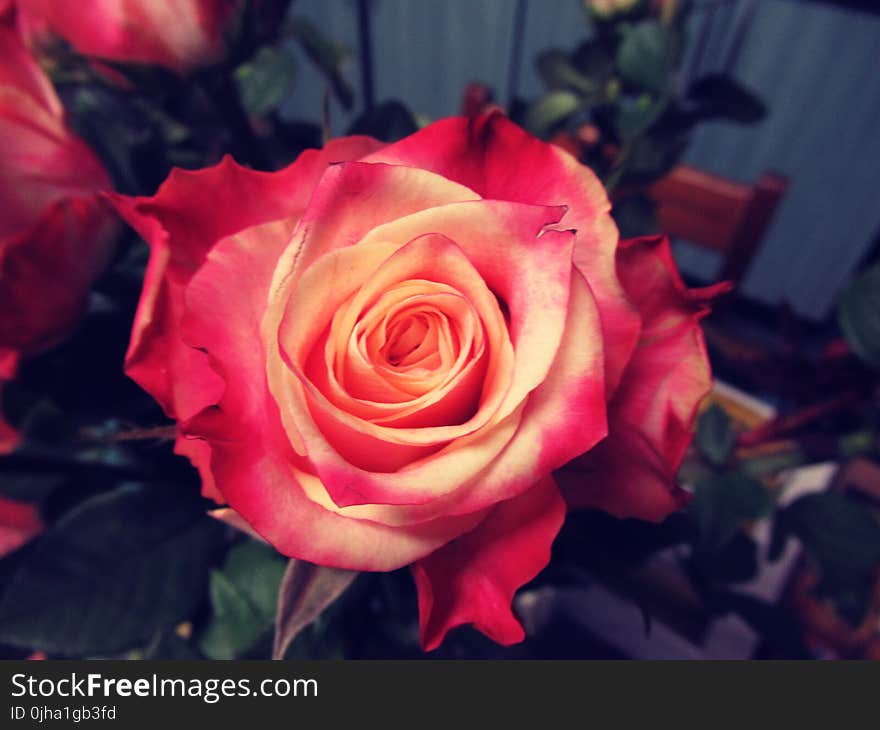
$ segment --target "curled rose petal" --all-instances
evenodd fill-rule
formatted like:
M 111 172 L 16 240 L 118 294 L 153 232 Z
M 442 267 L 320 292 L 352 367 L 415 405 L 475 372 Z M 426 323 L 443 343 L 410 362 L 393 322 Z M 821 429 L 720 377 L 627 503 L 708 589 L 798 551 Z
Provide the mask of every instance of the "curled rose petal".
M 726 283 L 705 289 L 687 290 L 675 268 L 668 240 L 661 236 L 629 240 L 622 245 L 617 259 L 621 281 L 644 319 L 638 346 L 610 406 L 609 438 L 598 448 L 574 461 L 558 476 L 570 505 L 598 507 L 620 517 L 637 517 L 658 522 L 683 504 L 683 497 L 674 480 L 691 438 L 698 405 L 711 388 L 711 378 L 700 321 L 709 311 L 707 302 L 730 287 Z
M 218 240 L 250 226 L 274 220 L 289 219 L 291 227 L 299 219 L 316 182 L 330 163 L 357 158 L 382 146 L 373 140 L 362 137 L 352 137 L 330 143 L 321 151 L 309 150 L 278 174 L 257 172 L 241 167 L 228 157 L 214 167 L 194 172 L 175 170 L 153 197 L 107 196 L 119 213 L 138 231 L 151 246 L 151 255 L 125 361 L 126 372 L 156 399 L 170 417 L 186 419 L 217 399 L 223 384 L 208 367 L 204 354 L 187 346 L 181 341 L 178 330 L 183 314 L 183 291 L 207 253 Z
M 509 645 L 523 640 L 523 628 L 510 610 L 515 591 L 537 575 L 549 562 L 551 545 L 564 520 L 565 505 L 552 478 L 548 477 L 515 499 L 498 504 L 480 526 L 414 564 L 412 569 L 419 595 L 419 623 L 422 644 L 426 651 L 438 648 L 449 629 L 470 623 L 499 644 Z

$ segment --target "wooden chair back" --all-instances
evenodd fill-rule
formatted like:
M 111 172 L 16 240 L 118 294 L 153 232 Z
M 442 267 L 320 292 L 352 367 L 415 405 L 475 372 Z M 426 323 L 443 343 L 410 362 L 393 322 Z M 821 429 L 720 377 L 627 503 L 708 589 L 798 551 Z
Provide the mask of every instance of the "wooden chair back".
M 650 187 L 649 194 L 656 203 L 660 229 L 672 238 L 679 238 L 700 246 L 720 252 L 724 256 L 720 279 L 737 282 L 743 278 L 787 188 L 787 179 L 769 171 L 751 185 L 731 181 L 685 165 L 680 165 Z

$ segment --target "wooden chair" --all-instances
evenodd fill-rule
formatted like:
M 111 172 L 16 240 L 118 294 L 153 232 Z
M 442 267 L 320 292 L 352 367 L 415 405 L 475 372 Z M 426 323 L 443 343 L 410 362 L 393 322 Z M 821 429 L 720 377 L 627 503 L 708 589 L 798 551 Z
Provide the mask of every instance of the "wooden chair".
M 707 173 L 682 164 L 651 186 L 648 193 L 657 205 L 660 229 L 672 238 L 679 238 L 700 246 L 720 252 L 724 258 L 719 279 L 737 282 L 743 277 L 787 188 L 787 179 L 772 172 L 765 173 L 752 185 L 739 183 Z

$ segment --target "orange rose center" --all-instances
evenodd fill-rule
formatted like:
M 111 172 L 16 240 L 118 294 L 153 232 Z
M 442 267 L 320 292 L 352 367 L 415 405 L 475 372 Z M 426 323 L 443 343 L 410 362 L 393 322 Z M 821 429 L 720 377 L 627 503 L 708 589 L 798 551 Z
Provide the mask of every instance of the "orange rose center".
M 483 346 L 483 327 L 469 302 L 450 285 L 419 279 L 404 281 L 385 292 L 358 313 L 353 328 L 345 333 L 346 321 L 351 322 L 351 311 L 344 306 L 334 319 L 328 344 L 338 382 L 347 384 L 351 393 L 361 397 L 376 397 L 375 380 L 381 380 L 398 395 L 387 393 L 392 401 L 403 401 L 418 397 L 451 381 Z

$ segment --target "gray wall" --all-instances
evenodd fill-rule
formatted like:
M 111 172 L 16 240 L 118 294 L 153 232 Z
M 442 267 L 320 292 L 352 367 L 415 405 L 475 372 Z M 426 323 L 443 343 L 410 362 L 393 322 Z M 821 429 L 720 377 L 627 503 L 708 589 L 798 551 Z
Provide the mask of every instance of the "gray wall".
M 838 289 L 856 267 L 880 229 L 880 14 L 859 13 L 826 3 L 797 0 L 705 0 L 709 7 L 694 14 L 683 82 L 694 75 L 725 68 L 766 97 L 772 113 L 759 127 L 747 128 L 716 122 L 700 128 L 687 155 L 688 162 L 715 173 L 748 181 L 770 168 L 790 176 L 790 190 L 743 286 L 744 294 L 768 303 L 788 302 L 801 315 L 817 319 L 827 315 Z M 376 99 L 399 98 L 420 115 L 436 118 L 457 113 L 462 89 L 468 81 L 481 80 L 492 85 L 506 102 L 516 0 L 371 0 Z M 526 21 L 517 87 L 520 94 L 531 97 L 542 88 L 530 62 L 539 51 L 550 46 L 572 47 L 586 32 L 581 0 L 526 0 Z M 348 45 L 354 52 L 348 76 L 359 85 L 356 3 L 352 0 L 296 0 L 292 10 L 319 23 L 327 35 Z M 303 59 L 295 92 L 284 109 L 289 116 L 319 119 L 323 84 Z M 714 262 L 698 251 L 679 246 L 677 254 L 684 268 L 711 276 Z M 343 133 L 352 116 L 332 104 L 333 133 Z M 706 34 L 702 54 L 697 52 L 701 35 Z

